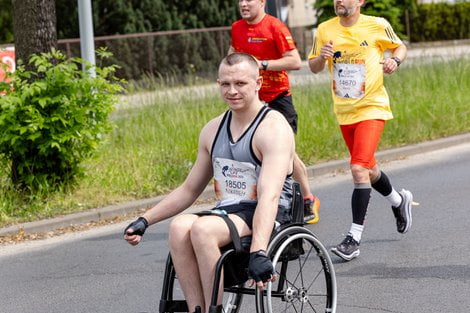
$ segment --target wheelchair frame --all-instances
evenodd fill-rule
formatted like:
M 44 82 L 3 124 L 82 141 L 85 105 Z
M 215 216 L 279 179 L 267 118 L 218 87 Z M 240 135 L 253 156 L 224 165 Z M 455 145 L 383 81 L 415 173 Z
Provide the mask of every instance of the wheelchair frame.
M 279 300 L 280 304 L 276 303 L 277 307 L 283 306 L 283 312 L 319 312 L 336 313 L 337 294 L 336 279 L 333 264 L 327 250 L 318 239 L 313 232 L 304 227 L 303 216 L 303 197 L 298 183 L 294 183 L 293 188 L 292 223 L 282 225 L 274 231 L 267 250 L 267 255 L 271 258 L 276 273 L 279 277 L 276 282 L 268 282 L 265 291 L 257 288 L 246 288 L 244 283 L 233 286 L 224 286 L 224 292 L 229 294 L 224 304 L 217 305 L 220 281 L 222 276 L 222 271 L 228 258 L 236 253 L 235 249 L 231 246 L 222 248 L 222 253 L 216 265 L 214 280 L 209 313 L 238 313 L 244 295 L 255 295 L 256 311 L 260 313 L 273 313 L 276 308 L 272 303 Z M 185 300 L 175 300 L 173 293 L 176 273 L 169 253 L 167 260 L 159 309 L 159 313 L 188 312 L 188 308 Z M 319 266 L 310 272 L 303 272 L 304 267 Z M 290 271 L 288 264 L 296 261 L 295 269 Z M 321 290 L 313 292 L 309 288 L 318 288 Z M 289 277 L 293 270 L 293 277 Z M 312 262 L 309 257 L 315 258 Z

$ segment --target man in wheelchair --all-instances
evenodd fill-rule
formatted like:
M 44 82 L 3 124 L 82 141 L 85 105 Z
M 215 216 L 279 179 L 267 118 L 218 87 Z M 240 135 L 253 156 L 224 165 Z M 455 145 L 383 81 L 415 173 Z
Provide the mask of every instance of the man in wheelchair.
M 252 235 L 248 270 L 251 284 L 255 283 L 262 289 L 267 281 L 275 280 L 272 262 L 265 254 L 274 225 L 289 222 L 292 197 L 292 182 L 293 159 L 295 148 L 293 132 L 286 120 L 279 112 L 271 110 L 262 104 L 258 97 L 258 92 L 262 84 L 262 78 L 259 74 L 259 62 L 252 56 L 242 53 L 234 53 L 223 59 L 218 69 L 218 83 L 222 99 L 228 104 L 228 111 L 207 123 L 200 133 L 196 162 L 184 182 L 164 199 L 128 226 L 123 237 L 132 245 L 137 245 L 148 226 L 177 215 L 193 204 L 213 177 L 216 196 L 218 201 L 211 214 L 182 214 L 175 217 L 169 226 L 169 245 L 171 257 L 190 312 L 199 307 L 206 313 L 210 304 L 216 264 L 221 255 L 220 248 L 232 242 L 231 232 L 236 230 L 240 237 Z M 219 292 L 220 303 L 224 292 Z

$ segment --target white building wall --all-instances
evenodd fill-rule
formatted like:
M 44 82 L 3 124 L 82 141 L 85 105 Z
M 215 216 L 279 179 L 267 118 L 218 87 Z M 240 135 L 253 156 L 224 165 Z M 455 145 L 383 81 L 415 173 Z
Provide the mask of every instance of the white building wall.
M 296 27 L 309 26 L 314 24 L 316 19 L 315 18 L 315 11 L 313 7 L 315 0 L 288 0 L 288 7 L 289 11 L 288 16 L 288 27 Z

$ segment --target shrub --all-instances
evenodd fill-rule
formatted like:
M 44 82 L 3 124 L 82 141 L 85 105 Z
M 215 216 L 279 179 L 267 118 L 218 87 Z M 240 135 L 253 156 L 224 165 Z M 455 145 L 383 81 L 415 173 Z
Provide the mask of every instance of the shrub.
M 413 17 L 410 22 L 411 30 L 411 38 L 413 42 L 435 41 L 442 40 L 470 39 L 470 2 L 465 1 L 452 4 L 444 3 L 430 3 L 418 5 L 415 12 L 413 12 Z
M 69 186 L 82 173 L 81 162 L 90 157 L 98 146 L 105 133 L 112 129 L 109 117 L 116 101 L 116 94 L 122 90 L 121 82 L 114 77 L 115 65 L 102 68 L 94 66 L 79 58 L 67 59 L 60 51 L 54 50 L 50 52 L 31 56 L 29 63 L 33 70 L 27 71 L 21 63 L 10 77 L 13 86 L 2 82 L 0 90 L 6 94 L 0 98 L 0 128 L 2 132 L 0 139 L 0 155 L 9 162 L 11 171 L 10 175 L 12 184 L 22 190 L 36 191 L 40 189 L 53 189 L 64 186 Z M 109 57 L 109 53 L 101 49 L 98 53 L 100 59 Z M 82 64 L 86 65 L 85 70 L 81 70 Z M 95 75 L 89 74 L 93 71 Z

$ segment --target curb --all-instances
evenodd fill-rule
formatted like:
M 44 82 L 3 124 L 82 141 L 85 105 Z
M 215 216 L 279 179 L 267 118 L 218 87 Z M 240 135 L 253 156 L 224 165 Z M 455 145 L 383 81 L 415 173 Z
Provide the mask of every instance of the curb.
M 24 232 L 24 234 L 43 233 L 52 231 L 61 228 L 105 220 L 132 213 L 136 211 L 149 208 L 160 202 L 166 196 L 162 195 L 157 197 L 134 201 L 127 203 L 97 208 L 86 211 L 50 219 L 13 225 L 5 228 L 0 229 L 0 236 L 14 235 L 20 232 Z M 435 140 L 377 152 L 376 157 L 380 162 L 395 160 L 409 156 L 446 148 L 452 146 L 470 142 L 470 133 L 448 137 Z M 308 167 L 307 170 L 309 177 L 319 176 L 330 173 L 349 170 L 349 159 L 330 161 Z M 214 197 L 212 186 L 208 186 L 199 197 L 199 200 L 207 200 Z

